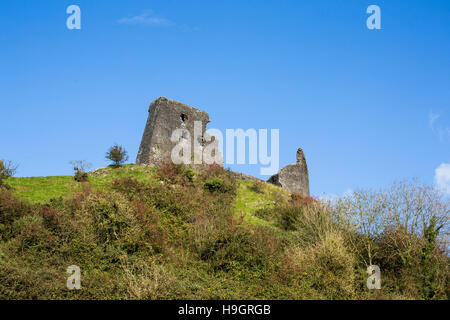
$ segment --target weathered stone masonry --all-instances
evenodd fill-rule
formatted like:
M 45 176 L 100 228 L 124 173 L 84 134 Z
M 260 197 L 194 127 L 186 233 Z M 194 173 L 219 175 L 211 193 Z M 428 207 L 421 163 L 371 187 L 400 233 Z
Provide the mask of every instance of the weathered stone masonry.
M 281 169 L 279 173 L 269 178 L 268 182 L 279 186 L 291 193 L 298 194 L 302 196 L 309 196 L 309 178 L 307 164 L 303 151 L 300 147 L 297 151 L 297 160 L 296 164 L 287 165 Z
M 171 162 L 171 152 L 176 143 L 171 142 L 171 136 L 174 130 L 182 128 L 189 131 L 191 138 L 191 147 L 194 151 L 194 144 L 197 143 L 202 146 L 204 145 L 204 136 L 207 124 L 210 122 L 208 113 L 202 111 L 179 102 L 161 97 L 151 103 L 149 110 L 149 114 L 135 164 L 142 165 L 146 165 L 155 167 Z M 202 124 L 202 134 L 198 141 L 194 141 L 194 121 L 200 121 Z

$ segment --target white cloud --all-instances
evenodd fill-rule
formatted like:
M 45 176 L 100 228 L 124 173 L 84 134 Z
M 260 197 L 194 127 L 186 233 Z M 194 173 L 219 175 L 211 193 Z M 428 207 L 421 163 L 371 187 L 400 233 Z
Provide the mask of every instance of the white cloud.
M 149 10 L 147 10 L 139 15 L 131 17 L 125 17 L 118 20 L 118 23 L 123 24 L 128 24 L 132 25 L 141 24 L 151 25 L 166 26 L 174 25 L 174 22 L 171 21 L 167 19 L 156 16 L 153 11 Z
M 428 119 L 429 119 L 429 125 L 432 131 L 438 135 L 441 142 L 445 141 L 448 138 L 450 138 L 450 127 L 436 126 L 436 121 L 440 118 L 440 114 L 435 114 L 431 111 L 430 111 Z
M 450 195 L 450 163 L 442 163 L 435 171 L 435 182 L 439 189 L 441 189 L 445 194 Z
M 429 124 L 431 129 L 434 130 L 434 125 L 435 121 L 441 116 L 439 114 L 435 114 L 431 111 L 429 114 Z

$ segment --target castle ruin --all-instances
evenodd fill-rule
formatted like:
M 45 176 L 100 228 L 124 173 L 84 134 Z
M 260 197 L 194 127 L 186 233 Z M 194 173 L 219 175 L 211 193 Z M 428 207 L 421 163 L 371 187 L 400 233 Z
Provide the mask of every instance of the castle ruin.
M 141 165 L 146 165 L 154 167 L 160 166 L 171 162 L 171 153 L 177 142 L 172 142 L 171 138 L 173 133 L 176 129 L 185 129 L 189 134 L 189 139 L 185 141 L 190 141 L 191 145 L 191 150 L 202 149 L 205 143 L 206 125 L 210 122 L 208 113 L 204 112 L 200 110 L 174 100 L 170 100 L 164 97 L 160 97 L 151 103 L 147 121 L 136 160 L 136 164 Z M 201 130 L 200 135 L 195 136 L 194 125 L 196 121 L 201 122 Z
M 148 117 L 135 164 L 157 167 L 173 162 L 171 157 L 175 146 L 183 139 L 190 144 L 190 149 L 201 153 L 207 141 L 211 141 L 217 151 L 218 139 L 207 134 L 206 129 L 207 124 L 210 122 L 208 113 L 174 100 L 170 100 L 164 97 L 159 97 L 150 104 Z M 305 157 L 302 149 L 298 149 L 297 154 L 297 163 L 285 166 L 279 172 L 266 181 L 281 187 L 291 193 L 295 193 L 304 196 L 309 196 L 309 182 L 308 171 Z M 180 136 L 173 140 L 173 133 L 178 129 L 184 129 L 183 131 L 188 137 Z M 222 164 L 222 156 L 219 151 L 220 164 Z M 257 179 L 252 177 L 247 176 L 250 180 Z M 197 127 L 200 122 L 201 124 L 200 128 Z M 246 176 L 241 174 L 241 178 Z M 196 157 L 195 153 L 192 157 Z
M 306 159 L 304 155 L 303 150 L 299 148 L 296 155 L 297 160 L 296 164 L 287 165 L 280 170 L 278 174 L 276 174 L 269 178 L 267 182 L 280 186 L 288 192 L 298 194 L 302 196 L 309 196 L 309 177 Z

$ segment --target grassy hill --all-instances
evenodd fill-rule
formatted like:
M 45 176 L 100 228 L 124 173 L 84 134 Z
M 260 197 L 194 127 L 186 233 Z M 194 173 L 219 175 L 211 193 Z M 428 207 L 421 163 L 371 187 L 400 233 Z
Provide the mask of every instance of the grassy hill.
M 12 177 L 7 180 L 7 185 L 12 189 L 15 196 L 28 203 L 35 204 L 44 204 L 49 202 L 50 200 L 60 198 L 70 198 L 73 194 L 82 190 L 82 184 L 75 181 L 72 176 L 55 176 L 51 177 L 32 177 L 18 178 Z M 273 225 L 253 215 L 255 211 L 265 208 L 273 208 L 276 197 L 280 197 L 289 198 L 289 193 L 274 185 L 266 183 L 257 183 L 262 186 L 260 191 L 252 190 L 252 186 L 256 184 L 254 181 L 238 179 L 238 187 L 236 197 L 234 204 L 234 210 L 236 214 L 245 214 L 245 220 L 251 221 L 256 224 Z M 129 164 L 118 168 L 110 167 L 101 168 L 89 174 L 89 184 L 93 192 L 108 190 L 112 190 L 113 182 L 118 179 L 131 178 L 143 183 L 158 183 L 158 177 L 157 170 L 154 168 Z
M 0 191 L 0 299 L 366 299 L 383 298 L 406 299 L 417 298 L 448 299 L 448 257 L 435 242 L 435 237 L 414 238 L 409 247 L 397 240 L 410 240 L 417 235 L 402 233 L 401 229 L 383 232 L 383 237 L 371 238 L 361 233 L 342 215 L 342 211 L 313 199 L 291 195 L 276 186 L 262 182 L 237 179 L 235 174 L 216 166 L 206 166 L 195 170 L 180 166 L 169 166 L 161 169 L 127 165 L 118 168 L 106 167 L 89 173 L 88 182 L 80 183 L 69 177 L 8 178 Z M 367 251 L 367 243 L 372 243 L 378 253 L 372 262 L 382 267 L 383 285 L 382 290 L 369 290 L 366 286 L 367 259 L 372 251 Z M 80 266 L 82 290 L 68 290 L 66 268 L 72 265 Z

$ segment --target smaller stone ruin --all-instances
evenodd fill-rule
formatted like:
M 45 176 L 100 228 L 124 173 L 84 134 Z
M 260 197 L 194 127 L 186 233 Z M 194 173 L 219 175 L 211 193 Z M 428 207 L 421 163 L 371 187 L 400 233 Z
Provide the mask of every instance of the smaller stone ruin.
M 276 174 L 269 178 L 267 182 L 268 182 L 281 187 L 287 191 L 293 194 L 298 194 L 302 196 L 309 196 L 309 183 L 308 170 L 305 157 L 302 149 L 300 147 L 297 151 L 297 160 L 296 164 L 287 165 L 280 170 L 278 174 Z

